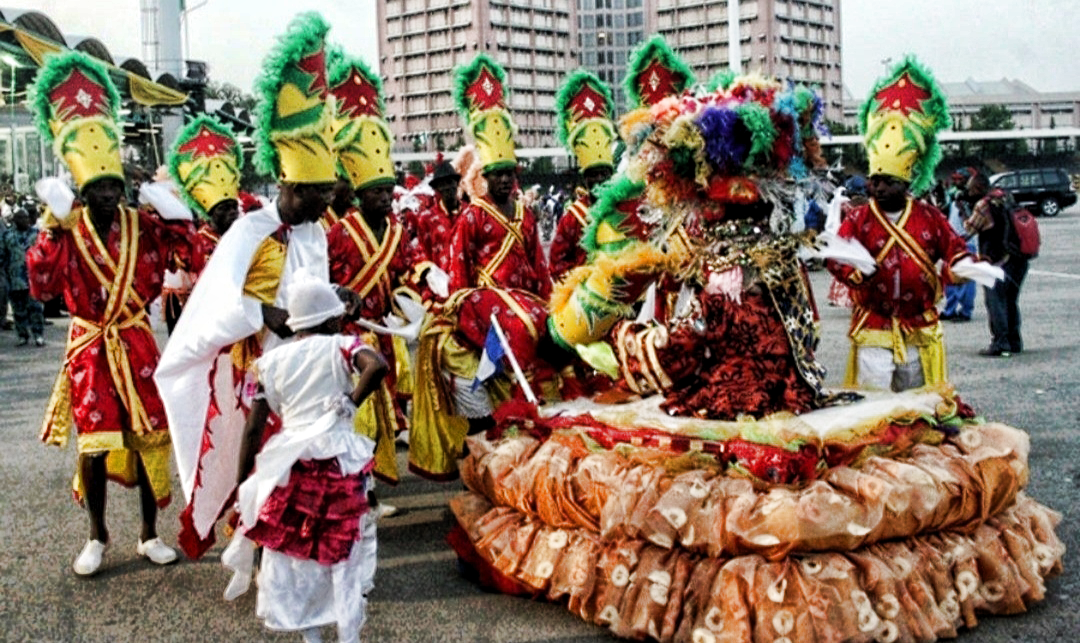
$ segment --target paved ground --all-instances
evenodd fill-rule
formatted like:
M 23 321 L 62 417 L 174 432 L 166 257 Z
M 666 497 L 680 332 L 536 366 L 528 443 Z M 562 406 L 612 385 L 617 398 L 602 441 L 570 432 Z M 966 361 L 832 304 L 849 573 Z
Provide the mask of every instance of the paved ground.
M 48 328 L 46 349 L 14 348 L 11 332 L 0 336 L 0 550 L 0 641 L 129 641 L 297 640 L 295 636 L 266 632 L 254 618 L 254 592 L 231 604 L 220 597 L 229 576 L 219 564 L 220 545 L 199 562 L 183 561 L 168 569 L 155 568 L 136 557 L 137 493 L 110 486 L 110 525 L 114 542 L 101 575 L 91 580 L 77 578 L 69 567 L 85 536 L 85 517 L 67 495 L 74 458 L 72 450 L 47 449 L 36 440 L 37 426 L 61 355 L 64 329 L 60 323 Z M 1048 599 L 1025 616 L 985 619 L 975 631 L 962 634 L 961 642 L 1076 641 L 1080 630 L 1080 574 L 1073 553 L 1080 550 L 1080 530 L 1077 525 L 1080 483 L 1080 332 L 1080 206 L 1054 219 L 1041 219 L 1045 248 L 1026 281 L 1022 298 L 1027 352 L 1007 360 L 989 360 L 975 355 L 989 341 L 981 295 L 973 322 L 946 327 L 952 380 L 965 398 L 987 416 L 1028 430 L 1032 437 L 1030 494 L 1066 515 L 1058 532 L 1069 548 L 1065 574 L 1051 581 Z M 602 629 L 581 622 L 562 607 L 489 594 L 460 579 L 443 537 L 451 523 L 445 500 L 460 489 L 460 483 L 438 485 L 407 475 L 397 488 L 383 491 L 403 512 L 381 523 L 379 567 L 364 638 L 370 641 L 612 641 Z M 839 382 L 846 353 L 847 311 L 823 306 L 824 343 L 819 354 L 829 367 L 831 383 Z M 178 502 L 162 514 L 161 533 L 168 540 L 176 538 Z M 824 300 L 827 275 L 816 272 L 813 277 L 820 302 Z

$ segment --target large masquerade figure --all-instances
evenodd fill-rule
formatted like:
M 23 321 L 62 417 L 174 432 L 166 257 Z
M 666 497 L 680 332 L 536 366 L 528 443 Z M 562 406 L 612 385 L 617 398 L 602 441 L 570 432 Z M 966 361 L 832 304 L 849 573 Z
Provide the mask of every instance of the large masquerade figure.
M 976 623 L 975 612 L 1016 613 L 1045 595 L 1044 578 L 1060 570 L 1064 547 L 1053 532 L 1060 515 L 1022 494 L 1028 475 L 1026 433 L 1003 425 L 979 422 L 947 386 L 895 394 L 878 393 L 860 401 L 828 394 L 813 351 L 817 336 L 809 293 L 795 255 L 804 235 L 795 232 L 788 187 L 815 162 L 820 101 L 811 92 L 754 76 L 719 75 L 707 88 L 689 89 L 689 73 L 658 38 L 640 48 L 632 62 L 628 90 L 642 105 L 621 119 L 631 158 L 626 171 L 601 193 L 583 242 L 588 262 L 565 276 L 551 300 L 548 331 L 555 344 L 574 351 L 616 377 L 634 396 L 621 405 L 581 399 L 540 408 L 514 401 L 496 411 L 497 428 L 469 439 L 461 476 L 470 490 L 451 503 L 458 521 L 450 542 L 486 583 L 503 591 L 564 602 L 571 611 L 624 637 L 665 641 L 934 640 Z M 633 304 L 650 283 L 657 284 L 657 298 L 632 323 Z

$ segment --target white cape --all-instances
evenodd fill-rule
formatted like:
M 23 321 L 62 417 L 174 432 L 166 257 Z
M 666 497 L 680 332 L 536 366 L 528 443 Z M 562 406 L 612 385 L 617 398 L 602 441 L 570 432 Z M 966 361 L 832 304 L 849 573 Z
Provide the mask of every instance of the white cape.
M 261 306 L 255 299 L 243 295 L 243 288 L 254 254 L 264 240 L 282 225 L 275 202 L 238 219 L 225 234 L 205 267 L 163 352 L 155 378 L 166 411 L 181 482 L 193 526 L 200 539 L 206 539 L 236 487 L 239 453 L 245 418 L 239 404 L 239 383 L 233 382 L 230 355 L 222 350 L 263 328 Z M 316 222 L 292 226 L 286 258 L 274 305 L 284 308 L 289 286 L 299 269 L 329 281 L 326 235 Z M 213 394 L 220 414 L 206 421 Z M 264 351 L 281 341 L 268 332 Z

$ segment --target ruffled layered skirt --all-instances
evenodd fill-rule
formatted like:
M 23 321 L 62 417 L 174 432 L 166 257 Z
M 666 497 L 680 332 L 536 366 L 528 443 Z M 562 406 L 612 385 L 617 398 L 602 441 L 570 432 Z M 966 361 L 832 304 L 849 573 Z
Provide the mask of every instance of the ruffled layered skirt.
M 770 484 L 709 456 L 708 439 L 633 439 L 611 443 L 597 425 L 542 432 L 521 425 L 496 439 L 474 436 L 462 472 L 469 490 L 451 504 L 459 525 L 450 540 L 460 556 L 479 570 L 481 579 L 499 590 L 563 602 L 575 614 L 625 637 L 663 641 L 925 641 L 954 636 L 959 628 L 975 626 L 977 613 L 1016 614 L 1045 596 L 1045 578 L 1060 571 L 1064 547 L 1053 531 L 1061 516 L 1026 496 L 1028 440 L 1025 432 L 1003 425 L 954 422 L 939 438 L 887 444 L 901 411 L 876 421 L 879 444 L 867 443 L 843 464 L 824 464 L 839 441 L 854 442 L 873 421 L 852 432 L 834 429 L 820 434 L 821 465 L 814 476 L 791 484 Z

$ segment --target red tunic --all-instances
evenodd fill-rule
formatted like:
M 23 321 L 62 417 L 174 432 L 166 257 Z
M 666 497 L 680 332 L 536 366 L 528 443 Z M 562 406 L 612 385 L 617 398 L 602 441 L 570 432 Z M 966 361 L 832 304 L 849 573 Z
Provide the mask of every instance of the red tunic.
M 549 252 L 549 257 L 551 276 L 554 281 L 560 281 L 566 273 L 576 267 L 583 265 L 587 258 L 587 253 L 580 244 L 584 231 L 588 224 L 588 209 L 592 204 L 591 195 L 586 191 L 580 190 L 577 199 L 569 206 L 559 222 Z
M 515 213 L 512 219 L 507 218 L 485 197 L 478 199 L 463 209 L 455 225 L 450 248 L 450 291 L 479 286 L 522 289 L 535 294 L 546 300 L 551 293 L 551 281 L 533 214 L 518 201 L 515 202 Z
M 361 316 L 381 324 L 383 316 L 391 312 L 394 291 L 400 287 L 412 285 L 410 278 L 412 265 L 405 227 L 389 219 L 382 239 L 378 239 L 365 222 L 359 209 L 353 208 L 340 221 L 332 226 L 327 234 L 330 281 L 348 287 L 362 296 Z
M 867 278 L 854 268 L 834 261 L 827 261 L 829 271 L 851 288 L 854 305 L 851 334 L 863 329 L 891 330 L 894 316 L 907 328 L 921 328 L 937 323 L 938 319 L 935 306 L 942 293 L 942 280 L 937 275 L 936 263 L 941 260 L 945 263 L 944 278 L 951 281 L 949 267 L 969 254 L 964 240 L 955 233 L 942 213 L 926 203 L 909 198 L 909 206 L 895 225 L 878 209 L 874 201 L 854 209 L 843 222 L 838 233 L 841 238 L 858 240 L 877 261 L 877 270 Z
M 71 409 L 79 434 L 130 432 L 140 435 L 167 430 L 167 419 L 153 379 L 160 354 L 145 314 L 145 306 L 161 294 L 163 275 L 174 255 L 200 271 L 203 265 L 192 255 L 195 233 L 190 222 L 166 222 L 150 212 L 120 209 L 102 245 L 85 210 L 76 210 L 71 216 L 81 218 L 72 230 L 52 229 L 42 231 L 37 242 L 27 253 L 31 295 L 36 299 L 47 300 L 62 294 L 73 320 L 70 332 L 66 371 L 70 384 Z M 112 347 L 122 347 L 135 399 L 128 399 L 122 382 L 118 384 L 110 366 L 105 341 L 114 328 L 119 339 Z M 134 269 L 125 271 L 121 253 L 134 257 Z M 110 303 L 110 294 L 117 291 L 125 294 L 123 301 Z
M 207 261 L 213 252 L 220 240 L 220 235 L 208 224 L 203 224 L 198 229 L 198 233 L 195 239 L 194 254 L 201 258 L 203 265 Z
M 411 254 L 416 262 L 417 272 L 422 271 L 424 264 L 431 263 L 448 272 L 450 264 L 452 234 L 454 230 L 454 223 L 457 213 L 449 213 L 440 198 L 434 198 L 429 204 L 413 217 L 411 222 L 414 227 L 414 233 L 410 241 Z

